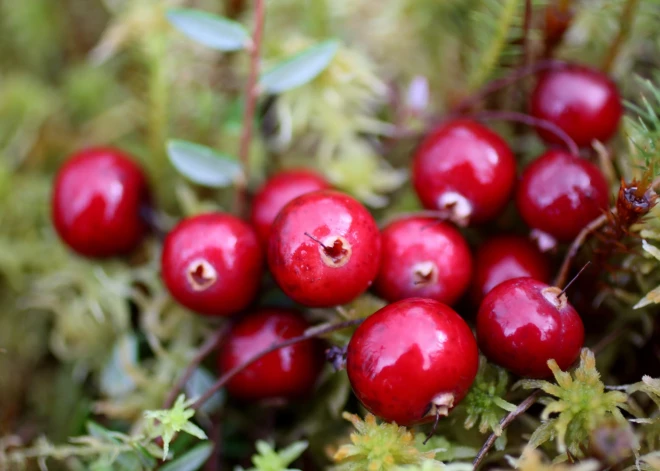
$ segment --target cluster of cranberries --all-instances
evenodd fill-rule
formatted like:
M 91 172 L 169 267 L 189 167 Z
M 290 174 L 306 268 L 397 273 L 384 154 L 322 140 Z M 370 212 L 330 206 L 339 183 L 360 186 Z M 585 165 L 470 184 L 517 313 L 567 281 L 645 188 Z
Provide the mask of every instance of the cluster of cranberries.
M 257 295 L 265 263 L 284 294 L 306 307 L 331 307 L 352 301 L 370 288 L 391 304 L 367 318 L 355 331 L 346 351 L 347 373 L 356 395 L 367 408 L 380 417 L 405 425 L 424 422 L 446 413 L 464 399 L 477 373 L 479 350 L 491 361 L 523 377 L 542 378 L 551 374 L 546 362 L 552 358 L 565 369 L 577 359 L 584 337 L 583 322 L 562 291 L 549 285 L 550 262 L 530 239 L 514 235 L 494 236 L 477 248 L 474 256 L 459 228 L 480 225 L 498 217 L 513 197 L 523 222 L 559 242 L 569 241 L 608 207 L 608 184 L 598 168 L 587 160 L 559 148 L 550 148 L 517 176 L 515 157 L 503 138 L 473 120 L 461 119 L 443 123 L 426 136 L 414 155 L 413 183 L 423 206 L 442 217 L 416 216 L 399 217 L 381 230 L 365 207 L 348 195 L 334 190 L 321 176 L 306 170 L 285 171 L 271 178 L 255 195 L 249 223 L 226 213 L 202 214 L 182 220 L 167 236 L 163 244 L 161 266 L 163 281 L 174 299 L 191 310 L 208 316 L 229 316 L 249 309 Z M 59 236 L 76 252 L 94 258 L 131 252 L 146 233 L 149 195 L 143 171 L 128 157 L 116 149 L 96 148 L 79 153 L 66 163 L 57 176 L 53 199 L 53 221 Z M 581 146 L 613 136 L 621 115 L 620 99 L 613 84 L 601 74 L 581 67 L 571 66 L 544 73 L 532 95 L 530 114 L 555 124 Z M 315 338 L 275 350 L 240 371 L 228 384 L 228 391 L 240 399 L 253 400 L 300 397 L 312 391 L 323 364 L 323 344 Z M 267 347 L 303 334 L 309 326 L 300 312 L 262 308 L 237 319 L 219 351 L 218 364 L 222 373 L 233 369 Z M 451 307 L 468 292 L 478 310 L 475 335 L 464 320 Z M 555 136 L 539 129 L 540 138 L 555 146 Z

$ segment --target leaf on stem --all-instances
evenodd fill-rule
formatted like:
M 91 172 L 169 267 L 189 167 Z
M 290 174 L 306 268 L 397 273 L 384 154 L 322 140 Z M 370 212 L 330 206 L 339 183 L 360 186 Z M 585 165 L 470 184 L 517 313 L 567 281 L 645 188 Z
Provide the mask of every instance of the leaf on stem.
M 215 188 L 223 188 L 244 179 L 243 169 L 238 161 L 230 156 L 222 154 L 208 147 L 183 140 L 170 140 L 167 145 L 167 151 L 170 161 L 177 171 L 193 182 L 203 186 Z
M 339 41 L 335 40 L 329 40 L 311 47 L 287 59 L 262 75 L 259 81 L 259 87 L 261 91 L 273 94 L 279 93 L 299 87 L 311 81 L 324 71 L 333 59 L 339 48 Z
M 169 10 L 166 15 L 170 23 L 178 30 L 191 39 L 201 44 L 210 48 L 222 51 L 235 51 L 243 49 L 247 47 L 251 40 L 249 33 L 241 24 L 221 16 L 216 15 L 193 9 L 180 8 Z

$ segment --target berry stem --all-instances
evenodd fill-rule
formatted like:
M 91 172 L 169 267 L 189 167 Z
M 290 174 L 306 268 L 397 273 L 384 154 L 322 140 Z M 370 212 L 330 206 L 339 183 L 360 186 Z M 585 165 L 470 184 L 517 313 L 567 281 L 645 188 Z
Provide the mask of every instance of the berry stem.
M 304 232 L 304 235 L 308 237 L 320 245 L 325 251 L 329 251 L 330 249 L 331 248 L 327 246 L 321 241 L 317 238 L 313 236 L 307 232 Z
M 227 322 L 221 327 L 215 330 L 202 345 L 197 352 L 175 384 L 169 392 L 163 404 L 162 409 L 169 409 L 174 403 L 177 397 L 201 362 L 216 348 L 220 341 L 226 334 L 231 326 L 231 322 Z
M 579 277 L 583 272 L 591 263 L 590 261 L 587 261 L 583 267 L 580 270 L 568 283 L 557 296 L 558 300 L 562 295 L 564 295 L 567 290 Z
M 249 47 L 250 59 L 249 73 L 245 91 L 245 99 L 241 137 L 240 138 L 239 158 L 244 170 L 245 178 L 237 192 L 237 211 L 239 214 L 244 210 L 246 195 L 250 172 L 249 152 L 252 135 L 253 121 L 257 98 L 259 91 L 257 87 L 257 80 L 259 73 L 259 63 L 265 13 L 264 0 L 255 0 L 254 19 L 254 28 L 251 43 Z
M 462 113 L 468 111 L 473 107 L 480 102 L 487 96 L 520 80 L 530 75 L 533 75 L 545 70 L 566 67 L 566 62 L 549 59 L 536 62 L 532 64 L 515 69 L 508 75 L 499 79 L 491 81 L 475 93 L 466 98 L 453 107 L 452 111 L 455 113 Z
M 520 122 L 530 126 L 542 128 L 552 133 L 562 141 L 570 153 L 575 156 L 579 156 L 579 149 L 576 143 L 568 134 L 555 124 L 549 121 L 531 116 L 527 114 L 513 111 L 483 111 L 472 115 L 476 120 L 502 120 Z
M 221 376 L 190 408 L 197 410 L 230 380 L 244 369 L 268 354 L 279 349 L 317 337 L 332 332 L 340 330 L 360 324 L 364 319 L 355 319 L 318 328 L 311 328 L 304 334 L 273 345 L 257 353 L 245 362 L 231 369 Z

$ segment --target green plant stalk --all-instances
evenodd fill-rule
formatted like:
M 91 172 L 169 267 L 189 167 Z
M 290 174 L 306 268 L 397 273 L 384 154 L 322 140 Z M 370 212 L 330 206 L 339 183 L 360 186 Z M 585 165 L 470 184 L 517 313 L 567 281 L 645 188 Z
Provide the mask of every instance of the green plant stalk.
M 148 65 L 149 69 L 148 90 L 149 109 L 148 120 L 148 146 L 150 154 L 148 161 L 149 170 L 155 181 L 163 181 L 166 169 L 168 168 L 164 146 L 168 133 L 169 111 L 169 85 L 167 73 L 167 38 L 163 35 L 157 35 L 150 39 L 148 54 Z
M 473 90 L 481 86 L 496 66 L 502 51 L 506 44 L 508 39 L 508 34 L 511 27 L 516 18 L 516 14 L 519 6 L 519 0 L 505 0 L 505 2 L 492 39 L 489 46 L 477 61 L 478 65 L 471 73 L 468 79 L 468 86 L 469 90 Z
M 306 0 L 306 5 L 305 12 L 306 10 L 308 28 L 310 35 L 322 39 L 329 36 L 328 9 L 327 0 Z
M 639 5 L 639 0 L 627 0 L 623 7 L 620 18 L 620 25 L 619 30 L 615 38 L 611 44 L 602 67 L 603 72 L 608 73 L 611 69 L 615 62 L 623 45 L 626 41 L 631 31 L 635 15 Z

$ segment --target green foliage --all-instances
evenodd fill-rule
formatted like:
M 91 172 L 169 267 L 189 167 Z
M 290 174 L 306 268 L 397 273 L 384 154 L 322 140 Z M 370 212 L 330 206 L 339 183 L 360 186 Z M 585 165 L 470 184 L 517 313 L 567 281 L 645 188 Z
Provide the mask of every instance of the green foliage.
M 301 456 L 308 446 L 308 442 L 302 441 L 296 442 L 281 450 L 277 451 L 268 443 L 259 439 L 255 444 L 258 453 L 252 457 L 253 467 L 245 470 L 239 466 L 235 471 L 301 471 L 297 469 L 287 467 Z
M 364 420 L 353 414 L 344 413 L 343 417 L 352 423 L 356 431 L 351 434 L 350 439 L 351 443 L 342 445 L 334 455 L 333 460 L 338 464 L 333 469 L 337 471 L 367 470 L 372 471 L 392 471 L 403 465 L 420 465 L 426 460 L 433 460 L 436 450 L 421 452 L 416 448 L 413 433 L 405 428 L 395 424 L 379 423 L 373 415 L 367 414 Z
M 554 398 L 541 400 L 546 405 L 540 417 L 544 423 L 535 430 L 529 442 L 529 446 L 536 447 L 548 441 L 556 438 L 558 452 L 562 453 L 567 450 L 578 456 L 582 454 L 582 446 L 588 442 L 590 432 L 609 419 L 624 424 L 626 420 L 619 409 L 625 409 L 628 395 L 620 391 L 606 391 L 596 367 L 594 353 L 585 348 L 581 351 L 580 364 L 573 373 L 561 371 L 554 359 L 547 362 L 558 384 L 536 380 L 524 380 L 522 384 L 526 389 L 539 388 Z M 558 416 L 551 418 L 554 413 Z
M 485 358 L 481 356 L 478 374 L 468 394 L 464 400 L 461 407 L 466 407 L 467 417 L 464 424 L 466 429 L 470 429 L 478 423 L 478 428 L 481 433 L 494 432 L 499 438 L 496 444 L 500 450 L 506 446 L 506 437 L 499 422 L 507 413 L 515 410 L 516 406 L 504 400 L 503 396 L 508 392 L 509 380 L 508 373 L 503 369 L 488 363 Z

